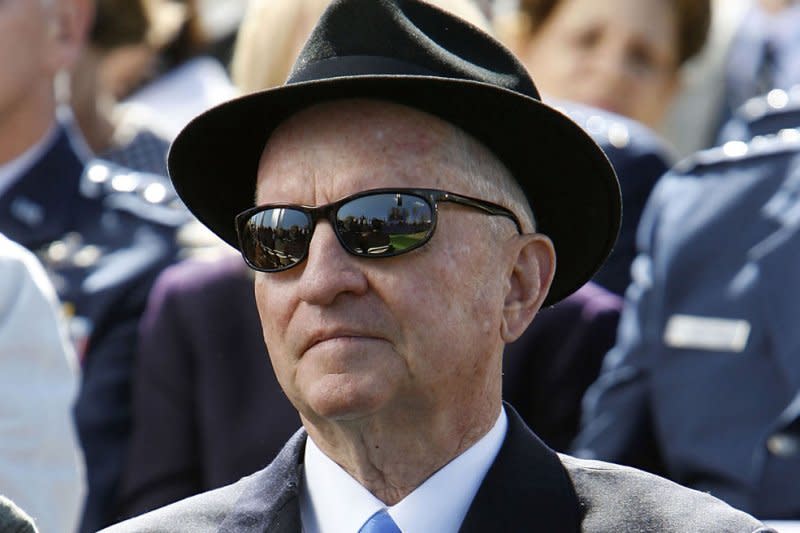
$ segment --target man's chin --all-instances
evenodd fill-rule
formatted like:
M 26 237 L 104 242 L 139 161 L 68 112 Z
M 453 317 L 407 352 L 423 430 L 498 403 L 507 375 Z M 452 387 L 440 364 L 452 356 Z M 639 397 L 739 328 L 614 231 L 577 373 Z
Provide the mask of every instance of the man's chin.
M 310 422 L 315 419 L 333 422 L 343 422 L 359 420 L 379 413 L 389 400 L 389 389 L 386 385 L 382 387 L 371 383 L 363 383 L 364 380 L 355 380 L 341 376 L 335 376 L 314 387 L 307 395 L 305 403 L 309 412 L 307 416 Z

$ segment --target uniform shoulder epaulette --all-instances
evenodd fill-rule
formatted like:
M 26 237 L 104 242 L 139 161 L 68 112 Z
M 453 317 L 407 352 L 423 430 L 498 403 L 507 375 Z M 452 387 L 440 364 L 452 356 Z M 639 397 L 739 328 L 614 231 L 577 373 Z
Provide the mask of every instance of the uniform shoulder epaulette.
M 603 147 L 612 147 L 618 149 L 643 148 L 649 151 L 655 151 L 664 154 L 668 160 L 672 158 L 671 151 L 659 136 L 646 126 L 629 118 L 606 111 L 571 102 L 557 101 L 551 101 L 551 105 L 569 117 L 591 135 L 594 140 Z
M 796 85 L 787 91 L 780 89 L 774 89 L 765 94 L 751 98 L 737 109 L 736 115 L 750 124 L 771 115 L 780 114 L 796 110 L 800 110 L 800 85 Z
M 132 170 L 102 159 L 93 159 L 85 167 L 80 186 L 83 195 L 103 201 L 106 207 L 127 212 L 147 221 L 170 226 L 178 226 L 187 222 L 190 218 L 187 210 L 177 195 L 170 181 L 163 176 Z
M 683 159 L 675 165 L 674 171 L 681 173 L 687 173 L 699 168 L 730 163 L 743 160 L 774 155 L 787 152 L 794 152 L 800 150 L 800 128 L 787 128 L 772 134 L 755 136 L 748 142 L 735 140 L 727 142 L 719 146 L 697 152 Z

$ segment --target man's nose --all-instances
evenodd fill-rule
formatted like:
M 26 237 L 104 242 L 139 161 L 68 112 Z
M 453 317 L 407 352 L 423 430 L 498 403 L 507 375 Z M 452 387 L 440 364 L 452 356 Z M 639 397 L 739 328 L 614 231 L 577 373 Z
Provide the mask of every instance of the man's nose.
M 345 293 L 349 293 L 357 295 L 363 294 L 367 289 L 368 283 L 361 264 L 364 260 L 356 257 L 347 252 L 342 246 L 329 223 L 321 220 L 316 226 L 310 242 L 306 259 L 301 267 L 303 269 L 300 280 L 300 299 L 308 303 L 316 305 L 328 305 L 333 303 L 338 295 Z

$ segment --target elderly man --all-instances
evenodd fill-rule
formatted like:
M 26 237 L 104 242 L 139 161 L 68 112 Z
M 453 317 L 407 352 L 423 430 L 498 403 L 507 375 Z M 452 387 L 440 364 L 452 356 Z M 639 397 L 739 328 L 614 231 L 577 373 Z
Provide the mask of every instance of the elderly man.
M 342 0 L 334 2 L 319 22 L 285 86 L 229 102 L 199 117 L 184 130 L 172 147 L 169 165 L 179 194 L 198 217 L 224 239 L 237 246 L 256 273 L 255 290 L 264 335 L 278 380 L 304 423 L 270 467 L 229 486 L 196 496 L 126 522 L 108 531 L 523 531 L 766 531 L 758 522 L 710 497 L 635 470 L 557 455 L 544 446 L 501 399 L 501 355 L 505 344 L 519 337 L 541 305 L 557 302 L 585 282 L 607 255 L 619 226 L 619 192 L 613 172 L 597 146 L 570 120 L 540 102 L 535 87 L 515 58 L 484 33 L 435 8 L 415 0 Z

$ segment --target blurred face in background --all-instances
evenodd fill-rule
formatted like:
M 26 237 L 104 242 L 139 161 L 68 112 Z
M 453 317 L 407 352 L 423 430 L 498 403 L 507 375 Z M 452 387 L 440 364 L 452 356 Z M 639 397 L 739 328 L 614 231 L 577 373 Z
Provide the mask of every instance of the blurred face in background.
M 673 3 L 667 0 L 562 0 L 539 26 L 532 31 L 517 52 L 530 71 L 539 89 L 547 96 L 584 103 L 631 117 L 652 127 L 659 124 L 679 84 L 678 32 Z
M 85 0 L 0 0 L 0 162 L 6 162 L 19 155 L 42 137 L 54 119 L 55 112 L 54 77 L 60 69 L 69 67 L 75 60 L 83 42 L 83 34 L 88 11 Z
M 18 112 L 21 107 L 33 105 L 43 92 L 51 91 L 52 78 L 58 67 L 56 48 L 56 43 L 58 28 L 54 21 L 53 8 L 45 7 L 47 3 L 40 0 L 0 0 L 0 123 L 4 122 L 9 114 Z

